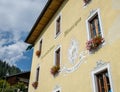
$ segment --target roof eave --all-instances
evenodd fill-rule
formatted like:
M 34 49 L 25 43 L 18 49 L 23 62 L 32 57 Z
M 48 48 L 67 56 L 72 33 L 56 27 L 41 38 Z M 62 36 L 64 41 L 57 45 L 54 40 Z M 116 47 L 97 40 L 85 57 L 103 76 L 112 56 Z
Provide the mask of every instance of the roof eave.
M 49 22 L 54 15 L 61 5 L 65 0 L 57 0 L 59 1 L 55 0 L 48 0 L 48 1 L 40 14 L 40 15 L 33 26 L 30 32 L 25 41 L 26 43 L 33 44 L 34 46 L 35 41 L 36 41 L 40 34 Z M 46 14 L 47 16 L 49 18 L 46 18 Z M 51 6 L 52 8 L 52 9 L 51 11 Z M 54 6 L 55 4 L 55 7 L 53 7 Z M 49 13 L 50 12 L 52 13 Z
M 48 0 L 48 1 L 45 6 L 44 8 L 37 19 L 30 32 L 25 40 L 26 43 L 32 44 L 34 43 L 29 43 L 28 40 L 29 38 L 32 34 L 37 25 L 44 14 L 50 4 L 52 0 Z

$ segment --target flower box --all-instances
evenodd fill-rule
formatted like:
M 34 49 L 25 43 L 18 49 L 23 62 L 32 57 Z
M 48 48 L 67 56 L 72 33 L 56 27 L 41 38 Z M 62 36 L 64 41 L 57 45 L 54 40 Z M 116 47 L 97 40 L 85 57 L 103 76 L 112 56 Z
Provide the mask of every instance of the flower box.
M 86 43 L 86 47 L 88 51 L 89 49 L 89 51 L 97 49 L 98 46 L 104 42 L 104 38 L 100 37 L 102 36 L 98 36 L 90 40 Z
M 36 56 L 38 56 L 39 57 L 41 53 L 41 51 L 39 50 L 36 51 Z
M 59 71 L 60 67 L 58 66 L 53 66 L 51 69 L 51 73 L 54 77 L 58 72 L 59 74 Z
M 32 85 L 35 89 L 37 88 L 38 84 L 38 82 L 33 82 Z

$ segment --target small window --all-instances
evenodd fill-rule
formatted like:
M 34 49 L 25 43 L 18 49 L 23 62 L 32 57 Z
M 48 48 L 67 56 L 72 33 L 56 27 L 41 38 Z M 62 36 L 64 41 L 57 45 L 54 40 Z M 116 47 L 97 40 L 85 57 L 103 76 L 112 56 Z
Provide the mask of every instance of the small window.
M 36 73 L 36 82 L 40 81 L 39 80 L 39 75 L 40 67 L 38 67 Z
M 39 48 L 40 54 L 41 56 L 42 46 L 42 41 L 41 39 Z
M 53 92 L 61 92 L 61 88 L 55 88 Z
M 40 57 L 42 49 L 42 40 L 40 40 L 39 47 L 40 48 L 36 51 L 36 55 L 39 57 Z
M 60 48 L 59 48 L 54 52 L 55 58 L 54 65 L 51 69 L 51 71 L 50 71 L 53 76 L 56 77 L 56 75 L 58 75 L 60 71 L 59 72 L 60 68 Z
M 100 62 L 99 64 L 92 72 L 93 84 L 94 92 L 113 92 L 112 80 L 111 77 L 110 68 L 109 64 L 103 63 L 101 64 Z
M 56 35 L 57 37 L 60 33 L 61 29 L 61 17 L 60 14 L 56 20 Z
M 98 92 L 111 92 L 111 87 L 110 83 L 109 76 L 107 69 L 95 75 L 97 82 L 97 84 Z
M 101 34 L 100 22 L 99 21 L 98 14 L 96 14 L 92 19 L 88 21 L 89 29 L 90 33 L 90 37 L 91 39 L 99 36 L 103 36 Z
M 60 92 L 60 90 L 59 90 L 55 92 Z
M 83 0 L 84 4 L 85 5 L 86 5 L 92 0 Z
M 55 65 L 60 67 L 60 48 L 56 50 L 55 53 Z
M 92 14 L 91 15 L 87 20 L 86 22 L 87 24 L 88 40 L 86 44 L 86 46 L 87 50 L 92 51 L 94 51 L 99 48 L 97 47 L 101 47 L 100 46 L 104 41 L 102 30 L 102 28 L 100 18 L 99 10 L 97 10 Z

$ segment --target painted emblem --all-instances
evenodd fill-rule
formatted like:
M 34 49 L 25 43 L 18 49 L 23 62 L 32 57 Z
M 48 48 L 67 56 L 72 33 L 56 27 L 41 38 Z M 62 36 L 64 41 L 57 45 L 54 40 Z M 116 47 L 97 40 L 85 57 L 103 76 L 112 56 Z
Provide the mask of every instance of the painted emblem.
M 68 58 L 71 64 L 75 64 L 75 60 L 77 59 L 78 55 L 78 45 L 77 41 L 73 40 L 72 40 L 70 48 L 68 50 Z
M 88 52 L 87 50 L 84 50 L 79 53 L 78 50 L 79 47 L 77 46 L 79 46 L 77 41 L 76 40 L 72 40 L 69 48 L 68 49 L 68 62 L 66 62 L 66 64 L 62 66 L 61 71 L 60 69 L 61 73 L 66 74 L 67 73 L 71 73 L 78 69 L 83 62 L 84 61 L 85 61 L 86 56 L 87 58 Z M 71 66 L 68 65 L 71 64 Z

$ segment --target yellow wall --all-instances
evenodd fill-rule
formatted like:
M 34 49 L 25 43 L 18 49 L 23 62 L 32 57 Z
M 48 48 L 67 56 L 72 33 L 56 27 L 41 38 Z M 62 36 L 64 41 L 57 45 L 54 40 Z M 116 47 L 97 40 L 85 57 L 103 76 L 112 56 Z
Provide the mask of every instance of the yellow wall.
M 92 77 L 91 75 L 92 71 L 96 66 L 96 62 L 100 60 L 101 60 L 110 64 L 110 70 L 112 79 L 112 83 L 114 92 L 120 92 L 120 74 L 119 70 L 120 62 L 120 48 L 119 50 L 120 44 L 120 6 L 116 3 L 120 1 L 118 0 L 91 0 L 91 1 L 88 5 L 84 6 L 84 4 L 82 0 L 68 0 L 64 2 L 64 3 L 51 20 L 42 33 L 36 42 L 34 48 L 32 64 L 31 73 L 30 79 L 29 92 L 52 92 L 56 85 L 60 85 L 62 92 L 93 92 Z M 68 51 L 71 45 L 70 45 L 72 40 L 76 40 L 78 44 L 78 56 L 76 60 L 78 63 L 79 59 L 79 56 L 82 51 L 86 51 L 86 44 L 87 39 L 86 20 L 89 16 L 91 11 L 98 9 L 99 9 L 102 23 L 103 32 L 105 40 L 104 44 L 99 50 L 92 54 L 89 53 L 83 61 L 79 68 L 73 72 L 69 73 L 60 73 L 58 76 L 54 77 L 50 74 L 50 70 L 51 68 L 54 64 L 54 52 L 56 48 L 60 45 L 61 47 L 61 69 L 62 67 L 63 66 L 70 67 L 75 66 L 70 64 L 68 57 Z M 60 14 L 62 15 L 61 32 L 61 33 L 56 39 L 55 36 L 55 20 L 59 13 Z M 36 70 L 39 65 L 40 67 L 39 84 L 37 89 L 34 89 L 31 84 L 35 81 L 36 74 Z M 41 38 L 43 39 L 42 50 L 41 56 L 39 57 L 38 58 L 35 54 L 39 47 L 39 42 Z M 118 6 L 115 7 L 115 5 L 118 5 Z

